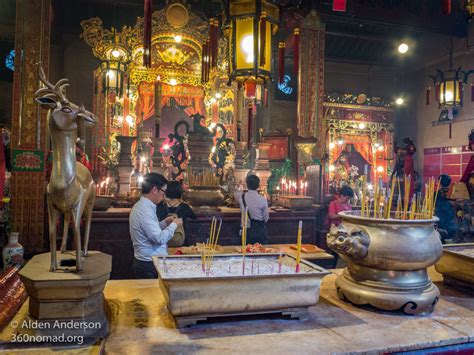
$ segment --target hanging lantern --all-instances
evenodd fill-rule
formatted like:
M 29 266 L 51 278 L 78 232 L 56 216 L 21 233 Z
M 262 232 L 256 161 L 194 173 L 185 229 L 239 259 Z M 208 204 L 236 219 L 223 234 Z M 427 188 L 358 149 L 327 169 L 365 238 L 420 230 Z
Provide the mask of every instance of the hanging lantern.
M 101 63 L 101 70 L 103 81 L 103 92 L 114 92 L 117 96 L 121 97 L 123 94 L 123 82 L 124 74 L 126 70 L 126 65 L 119 61 L 107 61 Z
M 434 77 L 435 85 L 439 85 L 438 96 L 439 108 L 462 107 L 463 89 L 463 85 L 466 81 L 467 77 L 466 72 L 462 71 L 460 67 L 457 69 L 451 69 L 447 71 L 442 71 L 438 70 L 438 74 Z
M 466 11 L 468 23 L 469 22 L 471 21 L 473 16 L 474 16 L 474 0 L 466 0 L 465 5 L 465 11 Z
M 437 74 L 433 76 L 430 76 L 433 80 L 436 90 L 437 99 L 439 103 L 439 107 L 443 109 L 448 109 L 450 119 L 452 119 L 453 113 L 453 108 L 459 107 L 463 107 L 463 86 L 467 81 L 468 77 L 474 70 L 465 71 L 460 67 L 456 69 L 453 69 L 452 57 L 453 55 L 453 42 L 451 39 L 451 47 L 449 59 L 449 70 L 445 71 L 437 70 Z
M 279 9 L 277 5 L 265 0 L 230 0 L 229 6 L 230 22 L 230 37 L 229 46 L 231 62 L 230 71 L 230 75 L 232 79 L 243 79 L 253 76 L 257 78 L 261 77 L 265 78 L 271 76 L 272 34 L 278 29 Z

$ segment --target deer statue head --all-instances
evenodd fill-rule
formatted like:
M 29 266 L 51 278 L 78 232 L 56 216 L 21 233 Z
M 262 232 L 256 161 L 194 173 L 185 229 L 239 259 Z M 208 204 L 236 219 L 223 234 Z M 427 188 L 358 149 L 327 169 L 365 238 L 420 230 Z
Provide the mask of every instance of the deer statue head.
M 65 88 L 69 86 L 68 79 L 61 79 L 54 85 L 47 80 L 43 69 L 39 63 L 38 68 L 38 72 L 39 78 L 45 87 L 39 89 L 36 93 L 36 101 L 45 108 L 50 109 L 49 127 L 61 131 L 79 131 L 79 137 L 83 138 L 83 128 L 86 126 L 95 126 L 97 123 L 97 119 L 94 114 L 86 110 L 83 105 L 78 106 L 67 99 L 65 92 Z

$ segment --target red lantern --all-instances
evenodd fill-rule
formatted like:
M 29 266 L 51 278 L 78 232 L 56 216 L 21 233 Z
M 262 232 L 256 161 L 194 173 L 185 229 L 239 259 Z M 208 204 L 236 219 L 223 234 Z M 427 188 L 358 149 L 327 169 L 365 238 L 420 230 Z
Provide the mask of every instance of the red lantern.
M 254 99 L 256 96 L 257 83 L 255 79 L 251 78 L 249 79 L 247 79 L 244 84 L 244 89 L 245 97 L 248 99 Z

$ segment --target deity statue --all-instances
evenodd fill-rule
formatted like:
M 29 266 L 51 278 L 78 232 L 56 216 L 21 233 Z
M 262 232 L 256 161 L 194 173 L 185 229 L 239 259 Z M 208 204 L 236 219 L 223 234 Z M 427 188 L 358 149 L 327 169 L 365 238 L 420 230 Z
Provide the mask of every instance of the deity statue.
M 422 183 L 421 178 L 417 171 L 415 171 L 414 166 L 414 159 L 413 157 L 416 151 L 416 147 L 413 142 L 409 137 L 403 139 L 404 146 L 396 146 L 395 150 L 396 154 L 395 165 L 390 179 L 391 181 L 395 173 L 400 180 L 402 187 L 405 176 L 411 176 L 411 185 L 409 197 L 416 193 L 421 192 Z

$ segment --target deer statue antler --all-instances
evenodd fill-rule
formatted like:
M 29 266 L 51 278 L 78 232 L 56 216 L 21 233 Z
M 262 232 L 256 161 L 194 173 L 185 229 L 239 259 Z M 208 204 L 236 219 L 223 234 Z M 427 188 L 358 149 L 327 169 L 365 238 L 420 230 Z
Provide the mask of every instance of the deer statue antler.
M 59 99 L 62 103 L 69 102 L 66 96 L 65 91 L 65 87 L 69 86 L 69 79 L 61 79 L 54 85 L 47 79 L 43 69 L 40 62 L 38 62 L 38 76 L 40 80 L 46 87 L 43 87 L 36 91 L 36 97 L 44 97 L 56 99 Z

